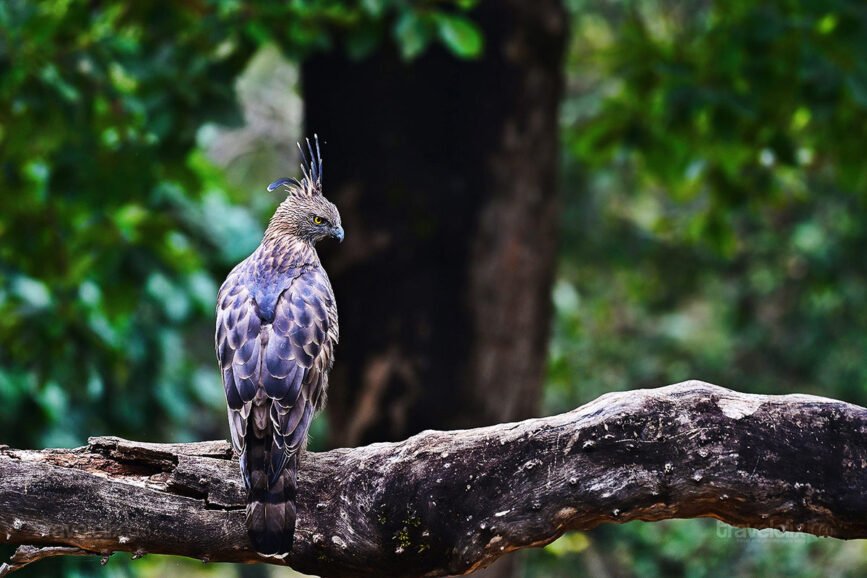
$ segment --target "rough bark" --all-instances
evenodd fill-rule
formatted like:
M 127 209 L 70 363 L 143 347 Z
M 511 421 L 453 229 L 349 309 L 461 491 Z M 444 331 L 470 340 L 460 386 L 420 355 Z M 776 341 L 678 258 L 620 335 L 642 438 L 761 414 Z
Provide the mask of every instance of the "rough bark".
M 348 237 L 338 250 L 324 256 L 336 290 L 341 316 L 341 339 L 328 408 L 333 422 L 344 425 L 331 431 L 333 446 L 402 439 L 426 428 L 473 427 L 537 416 L 549 329 L 551 284 L 556 255 L 558 148 L 558 104 L 562 89 L 562 65 L 567 21 L 560 0 L 512 1 L 481 3 L 472 15 L 483 30 L 486 44 L 482 58 L 463 61 L 436 45 L 415 61 L 405 63 L 390 44 L 360 62 L 334 51 L 311 58 L 303 65 L 302 78 L 306 128 L 325 138 L 325 188 L 341 210 Z
M 688 382 L 663 388 L 612 393 L 564 415 L 470 430 L 446 432 L 426 431 L 405 441 L 305 455 L 300 468 L 297 542 L 288 561 L 295 569 L 324 576 L 383 577 L 433 576 L 470 573 L 512 550 L 546 544 L 568 529 L 588 529 L 603 523 L 708 516 L 739 526 L 797 531 L 841 538 L 867 538 L 867 409 L 830 399 L 802 395 L 768 396 L 742 394 L 700 382 Z M 281 563 L 251 553 L 242 522 L 244 498 L 237 467 L 227 443 L 150 444 L 94 437 L 87 447 L 70 450 L 0 450 L 0 542 L 27 545 L 4 571 L 44 556 L 90 553 L 104 556 L 116 551 L 185 555 L 212 561 Z

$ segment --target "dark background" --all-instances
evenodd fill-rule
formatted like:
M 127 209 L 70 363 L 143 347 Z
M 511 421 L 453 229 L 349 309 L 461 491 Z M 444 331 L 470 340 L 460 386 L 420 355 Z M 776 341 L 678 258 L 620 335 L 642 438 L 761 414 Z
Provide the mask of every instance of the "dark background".
M 17 447 L 77 446 L 91 435 L 112 434 L 143 440 L 184 441 L 226 437 L 224 403 L 212 347 L 215 290 L 232 266 L 254 249 L 279 198 L 264 191 L 274 178 L 298 174 L 294 142 L 316 132 L 324 142 L 325 190 L 341 211 L 348 237 L 343 245 L 321 247 L 341 312 L 341 336 L 327 413 L 314 422 L 313 449 L 399 439 L 423 429 L 467 427 L 565 411 L 608 391 L 652 387 L 696 377 L 743 391 L 813 393 L 867 405 L 867 9 L 858 0 L 682 1 L 441 1 L 108 3 L 10 0 L 0 4 L 0 442 Z M 548 547 L 505 559 L 490 576 L 706 576 L 773 573 L 794 576 L 858 576 L 867 572 L 864 541 L 843 542 L 793 534 L 746 533 L 706 519 L 606 527 L 568 535 Z M 21 576 L 285 575 L 287 570 L 216 565 L 152 556 L 134 563 L 117 554 L 105 569 L 95 560 L 50 561 Z

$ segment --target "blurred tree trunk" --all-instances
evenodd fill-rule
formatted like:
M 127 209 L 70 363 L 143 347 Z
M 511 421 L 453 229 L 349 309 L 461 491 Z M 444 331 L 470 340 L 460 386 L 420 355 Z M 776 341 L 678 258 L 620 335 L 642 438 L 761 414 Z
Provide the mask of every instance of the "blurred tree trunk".
M 562 63 L 566 32 L 565 14 L 559 1 L 483 3 L 473 16 L 484 30 L 486 46 L 482 59 L 462 61 L 436 46 L 414 62 L 403 62 L 390 46 L 364 60 L 355 62 L 336 50 L 307 60 L 301 73 L 307 130 L 324 138 L 326 194 L 339 204 L 348 238 L 338 250 L 326 250 L 325 260 L 336 290 L 341 317 L 341 337 L 329 400 L 332 440 L 334 445 L 355 445 L 376 441 L 401 439 L 423 429 L 467 427 L 525 418 L 538 413 L 549 328 L 551 286 L 556 253 L 558 146 L 558 107 L 563 81 Z
M 339 204 L 348 238 L 338 250 L 330 248 L 324 258 L 336 289 L 341 318 L 341 337 L 329 400 L 333 445 L 352 445 L 403 438 L 425 428 L 469 427 L 537 416 L 549 330 L 550 294 L 556 254 L 558 147 L 558 106 L 562 90 L 566 23 L 564 9 L 557 0 L 529 3 L 514 1 L 482 4 L 473 16 L 484 31 L 486 46 L 482 59 L 463 61 L 435 46 L 414 62 L 403 62 L 390 46 L 362 61 L 353 61 L 337 50 L 310 58 L 301 69 L 306 129 L 324 139 L 326 194 Z

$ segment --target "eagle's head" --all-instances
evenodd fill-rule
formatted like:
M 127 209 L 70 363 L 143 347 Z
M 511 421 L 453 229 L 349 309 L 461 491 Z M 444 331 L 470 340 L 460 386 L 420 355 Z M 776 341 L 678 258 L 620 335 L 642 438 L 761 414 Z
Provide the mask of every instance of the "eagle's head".
M 282 187 L 288 191 L 286 199 L 279 205 L 266 231 L 265 239 L 286 236 L 292 236 L 312 244 L 330 236 L 341 242 L 345 236 L 341 223 L 341 218 L 336 206 L 322 195 L 322 161 L 318 137 L 314 135 L 315 151 L 309 139 L 306 139 L 307 152 L 298 144 L 302 160 L 301 168 L 303 176 L 300 180 L 293 178 L 281 178 L 268 185 L 268 192 Z

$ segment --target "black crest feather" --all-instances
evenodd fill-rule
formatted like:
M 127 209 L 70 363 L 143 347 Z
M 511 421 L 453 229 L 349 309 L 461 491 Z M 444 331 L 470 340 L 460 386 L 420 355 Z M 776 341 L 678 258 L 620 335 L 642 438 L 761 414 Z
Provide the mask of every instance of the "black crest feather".
M 268 192 L 272 192 L 279 187 L 283 186 L 287 188 L 296 187 L 302 187 L 301 183 L 295 178 L 281 178 L 269 184 L 267 188 Z
M 314 133 L 314 144 L 312 144 L 309 138 L 305 138 L 307 153 L 301 143 L 297 143 L 301 156 L 301 169 L 303 177 L 300 181 L 295 178 L 283 178 L 276 180 L 269 185 L 267 189 L 270 192 L 282 186 L 290 190 L 294 189 L 309 194 L 318 194 L 322 192 L 322 171 L 323 165 L 318 135 Z

